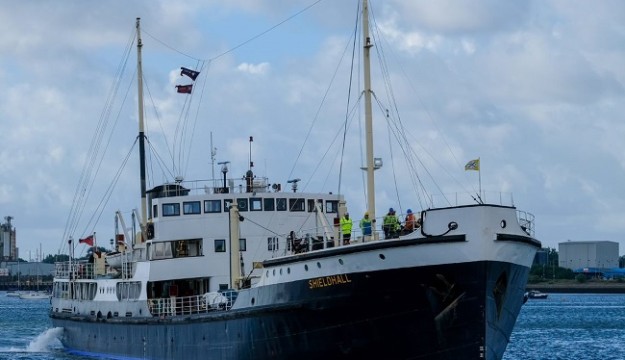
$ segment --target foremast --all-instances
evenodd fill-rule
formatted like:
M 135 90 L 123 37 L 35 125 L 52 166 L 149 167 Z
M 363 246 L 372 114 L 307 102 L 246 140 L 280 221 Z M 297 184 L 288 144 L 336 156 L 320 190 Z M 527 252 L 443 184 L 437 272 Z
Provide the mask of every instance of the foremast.
M 145 143 L 143 97 L 142 55 L 142 43 L 140 29 L 140 18 L 136 18 L 137 53 L 137 75 L 138 101 L 139 139 L 140 173 L 141 199 L 141 217 L 140 222 L 142 236 L 146 228 L 147 214 L 146 181 L 145 150 Z M 144 236 L 139 240 L 140 242 L 144 242 Z
M 364 72 L 364 77 L 365 117 L 366 147 L 366 152 L 367 192 L 367 210 L 369 214 L 369 218 L 375 221 L 376 217 L 375 212 L 375 192 L 374 171 L 375 169 L 373 153 L 373 129 L 371 97 L 372 92 L 371 87 L 370 62 L 370 50 L 372 45 L 369 33 L 368 0 L 363 0 L 362 21 L 363 44 Z

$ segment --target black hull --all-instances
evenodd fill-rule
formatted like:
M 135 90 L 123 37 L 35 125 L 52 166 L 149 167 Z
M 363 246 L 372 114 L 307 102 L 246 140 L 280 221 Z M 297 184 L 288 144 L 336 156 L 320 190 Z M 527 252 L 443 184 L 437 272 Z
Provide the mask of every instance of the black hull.
M 529 268 L 498 262 L 476 262 L 342 275 L 263 287 L 257 294 L 255 306 L 250 308 L 168 319 L 119 318 L 98 320 L 54 313 L 51 320 L 55 326 L 64 328 L 63 343 L 69 351 L 96 354 L 114 354 L 126 357 L 157 359 L 350 359 L 374 358 L 389 359 L 501 359 L 522 304 Z

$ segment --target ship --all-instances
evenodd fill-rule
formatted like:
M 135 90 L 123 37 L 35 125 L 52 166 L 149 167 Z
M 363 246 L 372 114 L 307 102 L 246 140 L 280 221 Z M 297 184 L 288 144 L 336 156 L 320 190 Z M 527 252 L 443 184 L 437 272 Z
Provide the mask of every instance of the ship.
M 116 214 L 115 250 L 107 254 L 95 250 L 88 260 L 77 259 L 71 250 L 76 244 L 69 240 L 70 260 L 56 264 L 50 311 L 52 325 L 63 329 L 60 340 L 66 351 L 73 354 L 119 358 L 160 359 L 425 359 L 502 359 L 523 302 L 530 267 L 540 243 L 534 236 L 534 216 L 511 205 L 492 204 L 479 200 L 472 203 L 428 208 L 415 212 L 418 224 L 412 231 L 382 234 L 382 217 L 376 217 L 371 99 L 371 79 L 365 75 L 367 210 L 374 221 L 371 234 L 353 233 L 347 243 L 339 220 L 346 212 L 346 200 L 342 194 L 297 192 L 299 179 L 291 179 L 286 186 L 255 175 L 251 166 L 244 177 L 228 177 L 228 162 L 222 163 L 223 181 L 206 183 L 178 181 L 145 189 L 145 155 L 141 154 L 141 210 L 132 211 L 139 228 L 127 227 L 120 213 Z M 363 57 L 367 62 L 372 44 L 369 32 L 367 0 L 361 0 Z M 138 79 L 142 79 L 140 19 L 136 21 Z M 139 150 L 143 151 L 145 137 L 139 96 Z

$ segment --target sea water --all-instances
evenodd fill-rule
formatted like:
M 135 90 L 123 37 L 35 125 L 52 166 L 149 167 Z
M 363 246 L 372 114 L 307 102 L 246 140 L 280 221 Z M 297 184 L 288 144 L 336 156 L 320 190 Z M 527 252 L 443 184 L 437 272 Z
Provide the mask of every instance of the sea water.
M 522 308 L 503 359 L 508 360 L 525 360 L 560 359 L 564 360 L 597 359 L 625 359 L 625 294 L 552 294 L 546 299 L 529 299 Z
M 529 299 L 523 306 L 506 352 L 503 360 L 532 360 L 555 359 L 569 360 L 600 359 L 625 359 L 625 294 L 550 294 L 546 300 Z M 0 292 L 0 359 L 69 360 L 90 359 L 68 354 L 63 349 L 59 340 L 62 329 L 52 327 L 48 316 L 49 300 L 25 300 L 6 296 L 6 292 Z

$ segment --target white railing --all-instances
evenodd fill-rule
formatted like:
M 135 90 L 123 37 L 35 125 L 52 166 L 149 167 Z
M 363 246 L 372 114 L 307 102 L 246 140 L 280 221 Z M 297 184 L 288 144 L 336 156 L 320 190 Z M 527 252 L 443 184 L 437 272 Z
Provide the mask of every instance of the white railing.
M 214 311 L 225 311 L 230 309 L 236 299 L 235 293 L 218 293 L 218 299 L 207 297 L 208 294 L 202 295 L 183 296 L 183 297 L 172 296 L 167 298 L 162 298 L 148 299 L 148 305 L 150 313 L 154 316 L 163 317 L 204 313 Z
M 105 266 L 104 273 L 97 273 L 95 264 L 84 260 L 79 261 L 65 262 L 59 262 L 55 263 L 55 278 L 62 279 L 70 279 L 74 280 L 79 279 L 94 279 L 104 277 L 114 278 L 122 276 L 121 272 L 113 273 L 111 267 L 107 265 Z M 132 273 L 134 263 L 128 263 L 125 270 L 127 279 Z

